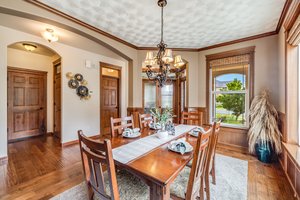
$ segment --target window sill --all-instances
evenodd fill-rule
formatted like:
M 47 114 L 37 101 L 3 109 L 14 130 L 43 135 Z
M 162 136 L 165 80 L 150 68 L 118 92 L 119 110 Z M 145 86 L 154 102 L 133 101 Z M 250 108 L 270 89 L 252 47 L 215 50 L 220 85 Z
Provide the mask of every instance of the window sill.
M 236 126 L 232 125 L 224 124 L 221 123 L 221 127 L 226 128 L 235 129 L 244 130 L 248 130 L 249 128 L 250 127 L 242 126 Z
M 296 144 L 291 144 L 282 142 L 283 145 L 286 150 L 290 156 L 294 161 L 294 163 L 295 161 L 300 169 L 300 146 L 299 146 Z

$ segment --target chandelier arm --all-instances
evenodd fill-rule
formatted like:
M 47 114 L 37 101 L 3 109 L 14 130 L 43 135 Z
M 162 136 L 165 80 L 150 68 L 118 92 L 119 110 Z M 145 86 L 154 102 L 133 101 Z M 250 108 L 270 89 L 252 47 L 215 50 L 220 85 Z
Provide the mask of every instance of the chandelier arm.
M 163 42 L 163 22 L 164 24 L 163 15 L 163 8 L 164 8 L 162 5 L 161 10 L 161 42 Z

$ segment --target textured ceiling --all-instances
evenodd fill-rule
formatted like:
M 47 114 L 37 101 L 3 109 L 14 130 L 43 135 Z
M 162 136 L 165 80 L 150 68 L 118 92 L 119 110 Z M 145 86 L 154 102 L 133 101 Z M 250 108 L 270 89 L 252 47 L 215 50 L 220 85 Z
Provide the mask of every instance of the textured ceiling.
M 165 29 L 164 34 L 164 40 L 169 47 L 184 48 L 200 48 L 251 36 L 268 32 L 275 31 L 279 19 L 284 6 L 285 0 L 185 0 L 169 0 L 167 6 L 164 10 L 164 25 Z M 40 0 L 41 2 L 111 34 L 139 47 L 154 47 L 160 40 L 160 9 L 157 5 L 157 0 L 62 0 Z

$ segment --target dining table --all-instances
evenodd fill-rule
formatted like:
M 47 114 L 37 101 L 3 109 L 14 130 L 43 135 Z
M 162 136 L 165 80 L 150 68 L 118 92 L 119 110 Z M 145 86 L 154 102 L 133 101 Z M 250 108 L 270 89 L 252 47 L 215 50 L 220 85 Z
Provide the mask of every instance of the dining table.
M 150 200 L 170 200 L 170 187 L 172 183 L 178 175 L 193 157 L 193 153 L 197 142 L 197 137 L 190 135 L 189 132 L 197 126 L 189 125 L 175 125 L 175 135 L 170 135 L 164 139 L 159 139 L 156 135 L 156 131 L 149 128 L 145 128 L 140 131 L 141 135 L 136 138 L 127 138 L 120 135 L 116 137 L 110 138 L 113 150 L 113 157 L 117 168 L 121 169 L 125 169 L 145 182 L 150 187 Z M 170 142 L 178 139 L 183 138 L 194 148 L 191 152 L 182 154 L 169 150 L 168 146 Z

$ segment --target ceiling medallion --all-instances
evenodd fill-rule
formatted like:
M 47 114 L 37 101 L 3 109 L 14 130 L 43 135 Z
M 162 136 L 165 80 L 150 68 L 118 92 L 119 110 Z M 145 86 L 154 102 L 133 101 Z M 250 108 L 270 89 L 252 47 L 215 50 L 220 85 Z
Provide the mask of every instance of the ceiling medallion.
M 175 58 L 173 58 L 171 49 L 167 49 L 167 44 L 164 43 L 163 38 L 163 9 L 167 4 L 167 0 L 158 0 L 158 6 L 161 7 L 161 40 L 159 44 L 157 45 L 158 49 L 158 52 L 155 57 L 153 52 L 147 52 L 145 62 L 147 68 L 146 72 L 148 79 L 158 83 L 159 87 L 163 87 L 167 81 L 168 79 L 168 75 L 170 72 L 170 65 L 174 60 L 174 64 L 173 64 L 175 68 L 179 68 L 185 64 L 182 60 L 181 56 L 179 55 L 175 56 Z M 155 64 L 159 66 L 159 70 L 154 70 L 153 67 Z

